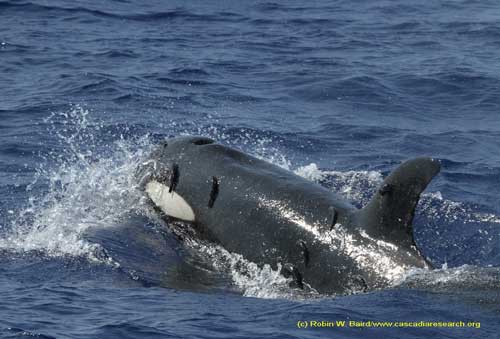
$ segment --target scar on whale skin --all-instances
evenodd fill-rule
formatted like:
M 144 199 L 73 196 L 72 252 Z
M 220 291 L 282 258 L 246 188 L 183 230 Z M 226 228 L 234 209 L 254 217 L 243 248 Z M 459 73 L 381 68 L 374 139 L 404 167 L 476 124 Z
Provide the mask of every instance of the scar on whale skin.
M 217 177 L 213 176 L 212 179 L 212 186 L 210 194 L 209 202 L 208 203 L 208 207 L 211 208 L 213 207 L 218 195 L 219 191 L 219 180 Z

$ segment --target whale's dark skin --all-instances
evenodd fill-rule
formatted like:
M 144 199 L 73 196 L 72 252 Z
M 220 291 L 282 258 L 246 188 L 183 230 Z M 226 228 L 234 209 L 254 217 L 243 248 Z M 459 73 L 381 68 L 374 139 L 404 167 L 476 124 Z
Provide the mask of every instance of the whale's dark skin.
M 325 188 L 274 165 L 203 137 L 179 137 L 164 141 L 139 170 L 142 187 L 152 180 L 161 183 L 184 199 L 191 207 L 195 217 L 193 223 L 196 236 L 219 244 L 228 251 L 241 254 L 248 260 L 261 265 L 268 264 L 275 268 L 280 266 L 284 274 L 292 277 L 296 288 L 312 287 L 320 293 L 341 294 L 387 287 L 398 274 L 411 267 L 427 268 L 431 266 L 420 253 L 413 239 L 412 219 L 420 194 L 440 169 L 439 161 L 429 158 L 419 158 L 407 161 L 390 174 L 365 208 L 360 210 Z

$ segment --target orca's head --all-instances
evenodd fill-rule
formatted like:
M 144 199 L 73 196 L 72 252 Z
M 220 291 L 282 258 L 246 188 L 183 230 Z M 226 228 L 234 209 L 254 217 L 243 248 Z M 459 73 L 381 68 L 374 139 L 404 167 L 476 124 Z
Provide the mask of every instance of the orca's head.
M 180 173 L 179 164 L 182 164 L 182 172 L 183 178 L 191 176 L 188 174 L 196 171 L 189 170 L 202 165 L 201 154 L 206 153 L 204 148 L 208 147 L 224 149 L 226 147 L 219 144 L 215 144 L 214 140 L 206 137 L 196 136 L 183 136 L 170 139 L 164 140 L 137 169 L 136 175 L 140 188 L 146 192 L 156 206 L 160 208 L 165 214 L 171 217 L 187 221 L 195 221 L 196 218 L 192 208 L 189 204 L 176 190 L 179 181 Z
M 223 146 L 215 143 L 214 140 L 206 137 L 198 136 L 182 136 L 164 140 L 161 142 L 158 147 L 154 149 L 152 153 L 148 156 L 148 160 L 144 161 L 138 169 L 138 177 L 140 182 L 142 183 L 143 176 L 149 174 L 149 176 L 153 175 L 161 179 L 162 176 L 171 177 L 175 170 L 176 164 L 187 161 L 192 162 L 195 167 L 197 159 L 196 155 L 204 151 L 202 148 L 208 145 L 212 145 Z
M 181 159 L 185 156 L 188 156 L 194 153 L 202 151 L 201 147 L 205 146 L 215 144 L 215 141 L 211 138 L 199 136 L 182 136 L 169 139 L 162 141 L 157 149 L 153 153 L 151 157 L 166 162 L 173 162 Z
M 161 144 L 161 146 L 165 151 L 174 153 L 179 152 L 184 152 L 197 147 L 198 146 L 210 145 L 216 142 L 212 139 L 207 137 L 199 136 L 182 136 L 164 140 Z
M 183 164 L 184 168 L 188 168 L 201 167 L 207 170 L 211 168 L 213 164 L 236 163 L 243 165 L 243 166 L 256 160 L 256 159 L 244 153 L 237 149 L 218 143 L 211 138 L 200 136 L 182 136 L 164 140 L 152 153 L 149 159 L 167 168 L 164 170 L 169 171 L 176 164 Z

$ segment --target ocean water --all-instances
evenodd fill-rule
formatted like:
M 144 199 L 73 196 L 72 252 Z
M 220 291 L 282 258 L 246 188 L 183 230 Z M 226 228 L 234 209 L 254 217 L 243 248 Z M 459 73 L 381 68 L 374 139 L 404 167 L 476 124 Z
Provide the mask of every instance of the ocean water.
M 122 1 L 0 0 L 0 326 L 1 338 L 244 338 L 499 338 L 500 324 L 500 7 L 497 1 L 285 1 Z M 289 288 L 287 279 L 269 267 L 260 267 L 213 244 L 200 243 L 188 250 L 168 231 L 168 225 L 154 214 L 133 180 L 136 166 L 161 139 L 184 134 L 205 135 L 288 169 L 334 191 L 359 207 L 365 205 L 386 174 L 404 159 L 424 155 L 440 159 L 443 170 L 428 188 L 417 208 L 414 231 L 417 244 L 437 269 L 430 271 L 410 270 L 387 289 L 344 296 L 303 293 Z M 474 323 L 464 328 L 297 327 L 302 321 L 459 321 Z

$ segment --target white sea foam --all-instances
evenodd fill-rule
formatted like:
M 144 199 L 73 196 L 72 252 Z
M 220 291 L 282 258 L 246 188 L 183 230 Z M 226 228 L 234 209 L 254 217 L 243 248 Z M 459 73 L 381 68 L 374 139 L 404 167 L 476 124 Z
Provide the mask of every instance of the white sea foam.
M 398 285 L 422 288 L 438 289 L 447 290 L 454 287 L 464 290 L 468 288 L 477 289 L 486 288 L 496 290 L 500 287 L 500 280 L 497 279 L 500 275 L 500 271 L 498 267 L 479 267 L 471 265 L 463 265 L 456 267 L 448 268 L 446 264 L 440 269 L 429 270 L 415 269 L 408 270 L 398 284 Z
M 474 211 L 472 208 L 461 202 L 457 202 L 449 200 L 443 198 L 442 193 L 438 191 L 436 192 L 424 193 L 420 201 L 419 208 L 423 210 L 426 216 L 431 219 L 437 219 L 435 218 L 444 219 L 450 221 L 465 223 L 485 223 L 500 224 L 500 217 L 494 214 Z
M 13 218 L 11 230 L 0 239 L 0 248 L 19 252 L 38 251 L 48 256 L 68 256 L 87 257 L 90 261 L 110 263 L 116 265 L 100 245 L 89 242 L 83 238 L 84 231 L 93 227 L 100 228 L 115 225 L 123 220 L 131 210 L 141 206 L 141 194 L 135 187 L 134 172 L 137 164 L 144 150 L 134 150 L 133 145 L 122 138 L 110 145 L 109 156 L 103 155 L 99 156 L 95 148 L 97 132 L 105 126 L 91 124 L 88 119 L 88 111 L 76 105 L 70 112 L 53 115 L 46 120 L 64 149 L 63 154 L 53 151 L 38 169 L 34 180 L 26 189 L 29 197 L 26 207 L 16 211 L 17 215 Z
M 295 299 L 308 298 L 319 295 L 316 291 L 308 286 L 303 291 L 299 290 L 291 290 L 289 286 L 291 282 L 292 278 L 286 278 L 280 273 L 282 264 L 277 262 L 277 266 L 274 270 L 270 265 L 259 265 L 245 259 L 242 255 L 235 253 L 231 253 L 220 246 L 198 242 L 192 245 L 197 250 L 209 258 L 214 268 L 220 271 L 228 273 L 232 279 L 234 285 L 242 292 L 244 296 L 270 299 L 279 298 L 291 298 Z

